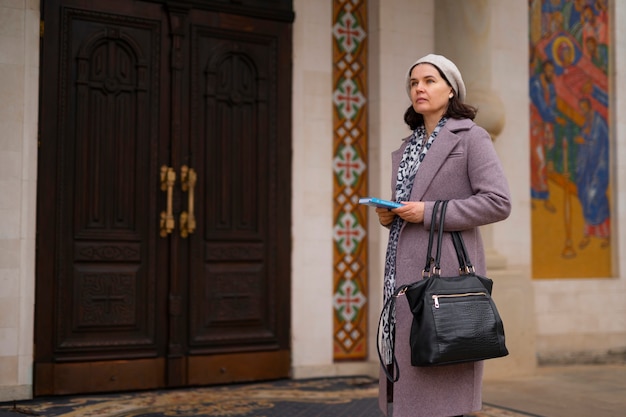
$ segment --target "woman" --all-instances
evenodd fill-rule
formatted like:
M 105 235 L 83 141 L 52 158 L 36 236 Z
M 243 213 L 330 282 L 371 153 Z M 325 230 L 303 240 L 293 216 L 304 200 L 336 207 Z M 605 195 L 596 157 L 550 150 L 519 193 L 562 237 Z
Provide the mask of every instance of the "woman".
M 385 268 L 385 301 L 397 287 L 420 279 L 426 255 L 430 223 L 434 202 L 438 200 L 449 200 L 445 222 L 445 231 L 461 231 L 471 260 L 478 274 L 485 274 L 485 254 L 478 227 L 507 218 L 511 209 L 508 185 L 503 170 L 488 133 L 473 122 L 477 109 L 464 104 L 466 90 L 461 75 L 456 65 L 443 56 L 431 54 L 420 59 L 410 67 L 407 75 L 406 88 L 412 104 L 405 113 L 404 119 L 413 132 L 392 155 L 392 199 L 404 205 L 393 210 L 376 209 L 380 223 L 390 229 Z M 435 367 L 412 367 L 410 361 L 409 337 L 412 318 L 407 302 L 400 298 L 396 304 L 395 319 L 390 323 L 384 323 L 381 337 L 385 360 L 390 363 L 390 352 L 393 347 L 400 369 L 400 379 L 392 386 L 381 372 L 379 402 L 384 413 L 396 417 L 450 417 L 481 410 L 483 362 Z M 458 275 L 458 263 L 451 239 L 445 238 L 442 256 L 441 275 Z

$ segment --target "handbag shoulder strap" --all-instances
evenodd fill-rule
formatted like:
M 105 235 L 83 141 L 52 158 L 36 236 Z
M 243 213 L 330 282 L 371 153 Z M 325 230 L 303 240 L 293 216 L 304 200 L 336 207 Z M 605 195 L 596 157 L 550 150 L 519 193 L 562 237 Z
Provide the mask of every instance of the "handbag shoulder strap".
M 391 320 L 395 307 L 396 300 L 400 294 L 403 294 L 410 285 L 403 285 L 397 289 L 394 293 L 385 303 L 380 316 L 377 330 L 376 343 L 377 351 L 381 367 L 388 380 L 393 383 L 398 381 L 400 374 L 399 366 L 396 358 L 394 345 L 392 343 L 391 357 L 392 355 L 391 373 L 382 357 L 380 345 L 381 337 L 380 332 L 384 317 L 387 316 L 387 323 Z

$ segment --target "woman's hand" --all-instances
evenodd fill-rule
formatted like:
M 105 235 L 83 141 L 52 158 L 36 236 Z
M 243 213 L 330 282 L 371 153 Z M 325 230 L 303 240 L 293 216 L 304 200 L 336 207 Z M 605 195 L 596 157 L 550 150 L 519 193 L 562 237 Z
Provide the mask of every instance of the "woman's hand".
M 392 210 L 392 212 L 399 216 L 404 220 L 408 222 L 415 223 L 422 223 L 424 219 L 424 214 L 425 206 L 424 202 L 418 201 L 410 201 L 408 202 L 402 202 L 403 206 Z
M 379 207 L 376 207 L 376 214 L 378 214 L 378 221 L 384 226 L 388 226 L 393 222 L 393 218 L 397 215 L 392 211 L 388 209 Z
M 376 208 L 376 212 L 379 217 L 379 221 L 383 226 L 387 226 L 391 224 L 395 216 L 397 215 L 407 222 L 418 223 L 422 223 L 424 218 L 424 210 L 425 204 L 422 202 L 402 202 L 403 206 L 391 210 L 383 208 Z
M 379 218 L 379 222 L 384 226 L 388 226 L 392 223 L 395 216 L 394 212 L 388 209 L 384 208 L 376 208 L 375 210 Z

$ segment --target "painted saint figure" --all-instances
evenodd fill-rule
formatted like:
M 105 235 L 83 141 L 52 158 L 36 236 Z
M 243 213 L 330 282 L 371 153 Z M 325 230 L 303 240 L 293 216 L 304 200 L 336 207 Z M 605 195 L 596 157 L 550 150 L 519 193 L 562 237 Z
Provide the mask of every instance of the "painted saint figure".
M 554 135 L 554 123 L 562 124 L 566 122 L 557 115 L 556 102 L 556 93 L 554 83 L 555 66 L 551 60 L 545 60 L 542 65 L 541 72 L 531 77 L 530 82 L 531 114 L 531 197 L 535 200 L 542 200 L 546 209 L 551 212 L 555 212 L 555 208 L 549 200 L 547 152 L 554 147 L 555 140 Z
M 609 183 L 609 135 L 607 121 L 593 110 L 590 99 L 582 98 L 579 102 L 579 108 L 584 117 L 584 123 L 575 141 L 577 145 L 576 176 L 577 193 L 582 207 L 585 224 L 582 239 L 578 247 L 582 249 L 588 245 L 592 236 L 602 239 L 601 247 L 608 247 L 610 240 L 610 216 L 609 203 L 607 194 Z

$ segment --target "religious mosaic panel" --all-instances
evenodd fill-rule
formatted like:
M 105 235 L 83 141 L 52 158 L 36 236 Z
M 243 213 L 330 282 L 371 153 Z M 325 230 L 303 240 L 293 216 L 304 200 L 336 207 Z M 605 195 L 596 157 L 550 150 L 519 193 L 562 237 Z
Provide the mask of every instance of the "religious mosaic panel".
M 367 160 L 367 19 L 367 0 L 333 0 L 333 110 L 334 142 L 333 153 L 334 190 L 333 216 L 334 260 L 334 292 L 333 297 L 334 319 L 334 360 L 363 359 L 367 356 L 367 297 L 368 293 L 366 229 L 367 215 L 365 206 L 358 206 L 358 198 L 367 195 L 367 180 L 366 176 Z
M 532 272 L 534 278 L 586 278 L 611 276 L 611 195 L 610 176 L 611 172 L 609 114 L 610 92 L 609 81 L 610 29 L 609 6 L 607 0 L 529 0 L 530 134 L 530 150 L 532 222 Z

